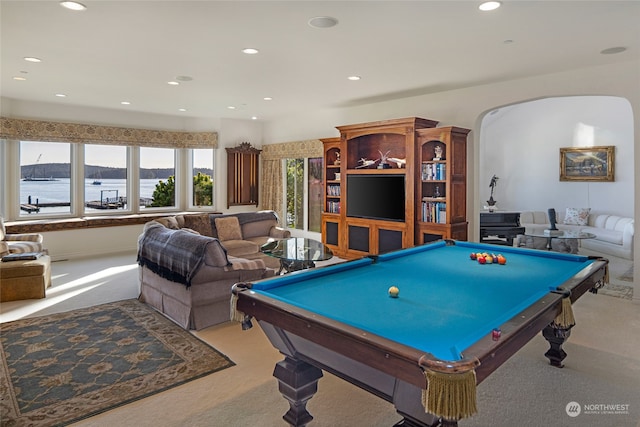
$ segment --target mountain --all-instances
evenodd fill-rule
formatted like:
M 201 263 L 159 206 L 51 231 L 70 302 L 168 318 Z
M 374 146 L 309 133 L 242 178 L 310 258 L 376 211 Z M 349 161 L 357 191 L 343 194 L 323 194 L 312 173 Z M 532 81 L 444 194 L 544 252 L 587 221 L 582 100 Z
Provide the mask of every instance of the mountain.
M 21 166 L 21 177 L 46 178 L 70 178 L 71 174 L 71 165 L 68 163 L 41 163 Z M 85 178 L 90 179 L 124 179 L 127 177 L 126 172 L 126 168 L 119 168 L 85 165 Z M 165 180 L 175 174 L 174 169 L 166 168 L 140 168 L 140 179 L 152 179 Z M 199 172 L 213 177 L 213 169 L 203 168 L 195 168 L 194 175 Z

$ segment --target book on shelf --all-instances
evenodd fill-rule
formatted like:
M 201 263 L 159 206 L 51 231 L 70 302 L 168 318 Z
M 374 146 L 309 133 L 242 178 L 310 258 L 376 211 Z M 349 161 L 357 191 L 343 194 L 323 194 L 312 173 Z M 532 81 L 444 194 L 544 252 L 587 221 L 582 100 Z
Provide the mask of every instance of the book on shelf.
M 327 204 L 327 213 L 333 213 L 337 214 L 340 213 L 340 202 L 332 201 L 328 201 Z
M 444 163 L 423 162 L 421 169 L 421 177 L 423 181 L 432 180 L 446 180 L 446 164 Z
M 437 223 L 446 224 L 446 202 L 424 201 L 422 203 L 422 222 Z

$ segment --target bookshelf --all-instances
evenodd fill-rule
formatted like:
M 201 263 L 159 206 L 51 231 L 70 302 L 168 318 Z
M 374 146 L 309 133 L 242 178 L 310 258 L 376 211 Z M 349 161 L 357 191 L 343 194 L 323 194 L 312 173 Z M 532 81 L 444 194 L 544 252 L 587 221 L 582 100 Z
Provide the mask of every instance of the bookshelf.
M 416 131 L 417 168 L 421 171 L 419 178 L 416 182 L 416 211 L 415 244 L 421 244 L 442 239 L 448 239 L 467 240 L 467 233 L 468 223 L 466 219 L 466 157 L 468 129 L 450 126 L 426 129 L 420 129 Z

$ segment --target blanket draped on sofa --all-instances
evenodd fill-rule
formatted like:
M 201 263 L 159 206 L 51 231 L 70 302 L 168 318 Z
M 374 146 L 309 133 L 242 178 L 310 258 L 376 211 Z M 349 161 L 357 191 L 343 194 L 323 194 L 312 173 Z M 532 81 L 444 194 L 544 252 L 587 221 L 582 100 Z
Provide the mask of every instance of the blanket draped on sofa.
M 168 280 L 184 284 L 189 288 L 193 274 L 197 271 L 205 256 L 205 246 L 213 240 L 211 237 L 196 235 L 194 233 L 182 230 L 174 230 L 168 229 L 160 224 L 149 226 L 144 235 L 138 249 L 137 261 L 140 266 L 145 266 L 158 275 Z

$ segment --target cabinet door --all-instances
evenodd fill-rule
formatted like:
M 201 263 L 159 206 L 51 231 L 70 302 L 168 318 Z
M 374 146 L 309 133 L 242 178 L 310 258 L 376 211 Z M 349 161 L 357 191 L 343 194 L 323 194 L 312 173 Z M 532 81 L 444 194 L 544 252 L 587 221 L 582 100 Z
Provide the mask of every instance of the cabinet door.
M 227 209 L 231 206 L 250 205 L 258 206 L 259 192 L 258 178 L 259 176 L 259 157 L 261 150 L 251 147 L 249 143 L 242 143 L 240 146 L 226 149 L 227 153 Z

